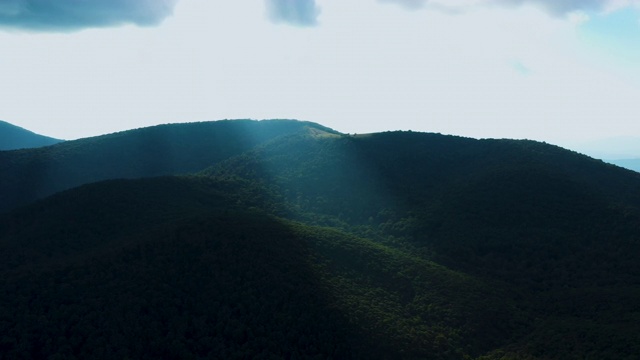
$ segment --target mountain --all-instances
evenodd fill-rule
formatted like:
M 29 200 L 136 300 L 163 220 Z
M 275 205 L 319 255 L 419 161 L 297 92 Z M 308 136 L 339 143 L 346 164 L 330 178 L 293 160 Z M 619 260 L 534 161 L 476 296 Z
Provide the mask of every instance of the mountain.
M 620 136 L 614 137 L 597 139 L 580 143 L 574 143 L 568 145 L 570 148 L 598 159 L 608 160 L 634 158 L 640 157 L 640 138 L 628 136 Z
M 640 158 L 630 158 L 628 159 L 616 159 L 606 160 L 606 161 L 615 165 L 629 169 L 638 172 L 640 172 Z
M 10 358 L 74 357 L 185 358 L 267 358 L 272 357 L 410 359 L 634 359 L 640 351 L 640 262 L 640 174 L 559 147 L 532 141 L 475 139 L 416 132 L 391 132 L 350 136 L 308 122 L 245 122 L 247 128 L 285 126 L 260 140 L 229 150 L 236 141 L 223 141 L 189 168 L 161 167 L 176 172 L 198 171 L 197 175 L 108 180 L 72 188 L 0 215 L 0 352 Z M 152 145 L 134 152 L 139 159 L 154 159 Z M 207 143 L 194 137 L 203 131 L 195 131 L 180 139 L 188 143 Z M 207 123 L 207 127 L 234 126 L 235 122 Z M 118 162 L 110 162 L 111 174 L 117 174 Z M 175 125 L 170 132 L 194 125 Z M 135 170 L 136 166 L 123 161 L 122 166 Z M 96 151 L 90 143 L 83 152 Z
M 393 132 L 358 136 L 324 136 L 302 135 L 289 137 L 220 163 L 203 173 L 212 176 L 246 179 L 267 186 L 294 210 L 288 215 L 310 224 L 336 227 L 399 248 L 404 248 L 456 271 L 509 285 L 513 301 L 530 309 L 525 313 L 533 320 L 534 329 L 525 342 L 511 345 L 518 351 L 546 358 L 571 358 L 572 347 L 587 346 L 578 338 L 558 342 L 553 336 L 569 337 L 572 332 L 589 339 L 587 353 L 599 358 L 617 358 L 630 343 L 640 339 L 628 332 L 615 334 L 613 328 L 630 328 L 640 294 L 637 284 L 640 272 L 635 256 L 640 250 L 640 178 L 638 174 L 552 145 L 530 141 L 500 140 L 481 140 L 408 132 Z M 552 349 L 545 345 L 549 342 L 557 342 Z M 606 353 L 612 345 L 618 350 Z
M 235 120 L 224 121 L 163 125 L 66 142 L 49 147 L 0 153 L 0 212 L 5 211 L 72 187 L 102 180 L 121 178 L 134 178 L 188 173 L 201 170 L 231 156 L 239 154 L 276 137 L 301 131 L 311 126 L 331 133 L 331 130 L 312 123 L 286 120 L 265 121 Z
M 571 148 L 595 158 L 604 160 L 609 163 L 635 171 L 640 173 L 640 138 L 630 137 L 615 137 L 611 138 L 600 139 L 582 143 L 569 145 Z
M 117 180 L 84 186 L 62 193 L 0 218 L 0 273 L 3 279 L 0 316 L 4 329 L 0 345 L 7 358 L 74 357 L 82 358 L 121 357 L 139 358 L 178 357 L 267 358 L 271 357 L 334 358 L 461 358 L 470 353 L 481 353 L 510 337 L 515 320 L 509 317 L 515 310 L 501 291 L 483 281 L 442 267 L 434 263 L 372 241 L 327 228 L 313 227 L 275 217 L 259 209 L 268 208 L 272 198 L 247 182 L 203 178 L 158 178 L 135 180 Z
M 37 134 L 22 128 L 0 120 L 0 151 L 31 148 L 37 148 L 52 145 L 63 141 Z

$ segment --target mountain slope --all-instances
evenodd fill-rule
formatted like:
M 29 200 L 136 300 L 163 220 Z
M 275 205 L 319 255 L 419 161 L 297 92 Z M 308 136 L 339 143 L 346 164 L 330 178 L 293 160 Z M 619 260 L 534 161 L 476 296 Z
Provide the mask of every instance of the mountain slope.
M 0 120 L 0 151 L 42 147 L 52 145 L 63 141 L 57 139 L 37 134 L 22 128 Z
M 29 357 L 49 355 L 88 357 L 117 350 L 120 357 L 151 358 L 162 352 L 177 357 L 281 357 L 285 354 L 315 355 L 319 358 L 536 359 L 634 359 L 640 351 L 640 262 L 640 175 L 545 143 L 510 140 L 479 140 L 433 134 L 398 132 L 350 136 L 303 124 L 301 130 L 266 138 L 243 151 L 229 152 L 199 176 L 107 181 L 78 187 L 0 216 L 0 275 L 5 279 L 0 294 L 0 323 L 9 335 L 0 340 L 0 350 Z
M 254 192 L 252 183 L 196 178 L 160 178 L 156 179 L 111 181 L 77 188 L 0 217 L 0 274 L 4 280 L 0 292 L 0 322 L 5 330 L 0 345 L 7 357 L 102 357 L 106 354 L 144 359 L 171 356 L 183 358 L 209 356 L 229 358 L 261 357 L 376 358 L 419 358 L 448 359 L 480 354 L 501 345 L 515 333 L 521 316 L 500 289 L 406 253 L 327 228 L 311 227 L 270 216 L 257 208 L 270 207 L 271 196 Z
M 225 161 L 202 173 L 217 176 L 237 176 L 258 181 L 275 188 L 296 205 L 313 213 L 341 214 L 341 218 L 353 224 L 367 224 L 384 221 L 390 214 L 378 214 L 386 207 L 394 207 L 394 215 L 405 216 L 410 213 L 444 205 L 440 198 L 446 194 L 467 189 L 475 182 L 485 181 L 488 190 L 498 193 L 506 186 L 530 188 L 530 195 L 563 195 L 559 182 L 569 183 L 562 186 L 578 186 L 575 191 L 616 204 L 625 204 L 636 208 L 640 207 L 640 175 L 551 145 L 529 141 L 497 140 L 479 140 L 434 134 L 402 132 L 357 136 L 337 135 L 320 137 L 307 134 L 292 135 L 265 144 L 249 152 Z M 540 184 L 528 180 L 530 176 L 542 177 Z M 546 188 L 543 192 L 536 194 L 537 186 Z M 490 185 L 492 180 L 500 180 L 502 184 Z M 569 199 L 565 206 L 571 206 Z
M 520 345 L 513 344 L 514 351 L 552 358 L 571 358 L 572 347 L 589 346 L 585 353 L 598 358 L 611 358 L 628 353 L 629 344 L 640 340 L 630 332 L 616 334 L 604 329 L 631 328 L 640 302 L 640 266 L 634 258 L 640 251 L 640 180 L 638 174 L 550 145 L 528 141 L 468 139 L 431 134 L 397 132 L 353 137 L 343 136 L 321 138 L 301 135 L 266 144 L 251 152 L 225 161 L 205 172 L 215 176 L 239 177 L 264 184 L 288 203 L 294 216 L 310 223 L 331 225 L 413 251 L 459 271 L 493 281 L 505 282 L 514 289 L 512 299 L 528 308 L 533 317 L 546 320 L 534 323 L 533 335 Z M 566 333 L 570 328 L 584 335 L 545 350 L 543 344 L 550 340 L 550 332 Z
M 283 120 L 265 121 L 236 120 L 226 121 L 163 125 L 66 142 L 50 147 L 0 153 L 0 213 L 62 190 L 97 181 L 118 178 L 135 178 L 194 172 L 201 170 L 231 156 L 247 151 L 257 145 L 280 136 L 314 128 L 332 131 L 319 125 L 305 122 Z
M 51 236 L 56 240 L 24 244 L 2 242 L 3 250 L 18 248 L 30 257 L 16 267 L 3 266 L 2 309 L 12 309 L 1 314 L 3 328 L 2 353 L 9 358 L 45 358 L 52 357 L 101 358 L 114 357 L 146 359 L 170 357 L 182 358 L 203 357 L 239 358 L 252 353 L 268 357 L 294 354 L 324 357 L 333 355 L 348 358 L 350 353 L 348 326 L 336 311 L 329 308 L 322 294 L 318 294 L 319 281 L 307 262 L 303 244 L 297 243 L 286 227 L 261 215 L 217 212 L 207 216 L 167 217 L 168 208 L 163 208 L 163 217 L 147 216 L 140 228 L 128 218 L 111 219 L 107 224 L 130 229 L 112 234 L 87 233 L 88 228 L 79 223 L 39 226 L 41 232 L 51 234 L 65 232 L 64 236 Z M 82 215 L 89 224 L 103 224 L 98 215 L 83 216 L 83 208 L 68 204 L 63 206 L 71 218 Z M 150 204 L 146 199 L 121 199 L 130 204 L 137 204 L 144 207 L 159 206 L 163 199 L 156 199 Z M 147 221 L 170 220 L 167 224 L 151 226 Z M 103 187 L 113 190 L 126 183 L 113 183 Z M 102 205 L 120 207 L 106 200 Z M 56 213 L 62 209 L 47 207 Z M 155 187 L 150 182 L 145 187 Z

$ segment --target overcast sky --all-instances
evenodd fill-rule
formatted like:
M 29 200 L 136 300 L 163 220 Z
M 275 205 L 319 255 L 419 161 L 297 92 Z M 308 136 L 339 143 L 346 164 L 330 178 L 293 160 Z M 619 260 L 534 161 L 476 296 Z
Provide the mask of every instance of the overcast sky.
M 559 144 L 620 135 L 640 137 L 640 1 L 590 0 L 235 0 L 231 1 L 191 0 L 0 0 L 0 119 L 49 136 L 71 139 L 163 123 L 242 118 L 293 118 L 318 122 L 343 132 L 356 133 L 403 129 L 482 137 L 530 138 Z

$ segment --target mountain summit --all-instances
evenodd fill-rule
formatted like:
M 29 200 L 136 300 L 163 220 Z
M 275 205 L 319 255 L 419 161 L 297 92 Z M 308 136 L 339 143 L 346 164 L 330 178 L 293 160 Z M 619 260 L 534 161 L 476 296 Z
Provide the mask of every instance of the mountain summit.
M 314 123 L 291 120 L 272 120 L 266 121 L 244 120 L 224 120 L 216 121 L 160 125 L 64 142 L 51 147 L 12 152 L 0 153 L 0 212 L 73 187 L 102 180 L 125 178 L 135 178 L 192 173 L 197 172 L 228 158 L 241 154 L 278 137 L 314 130 L 323 133 L 338 133 L 330 129 Z
M 0 151 L 6 150 L 10 150 L 42 147 L 55 144 L 61 142 L 61 140 L 37 134 L 25 129 L 0 120 Z

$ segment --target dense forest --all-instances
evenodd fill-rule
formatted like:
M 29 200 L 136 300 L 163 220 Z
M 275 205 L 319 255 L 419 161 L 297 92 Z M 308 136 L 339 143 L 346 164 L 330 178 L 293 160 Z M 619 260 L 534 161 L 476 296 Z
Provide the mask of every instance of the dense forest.
M 66 142 L 42 148 L 0 152 L 0 211 L 4 211 L 79 185 L 104 180 L 122 178 L 135 178 L 192 173 L 199 171 L 220 161 L 247 151 L 260 144 L 273 138 L 302 131 L 308 127 L 332 131 L 319 125 L 303 122 L 280 120 L 265 122 L 243 120 L 162 125 Z
M 3 201 L 0 226 L 0 359 L 172 358 L 465 359 L 637 359 L 640 352 L 640 263 L 640 175 L 543 142 L 479 139 L 403 131 L 351 136 L 308 122 L 246 120 L 159 126 L 69 142 L 38 149 L 0 152 L 0 197 Z

